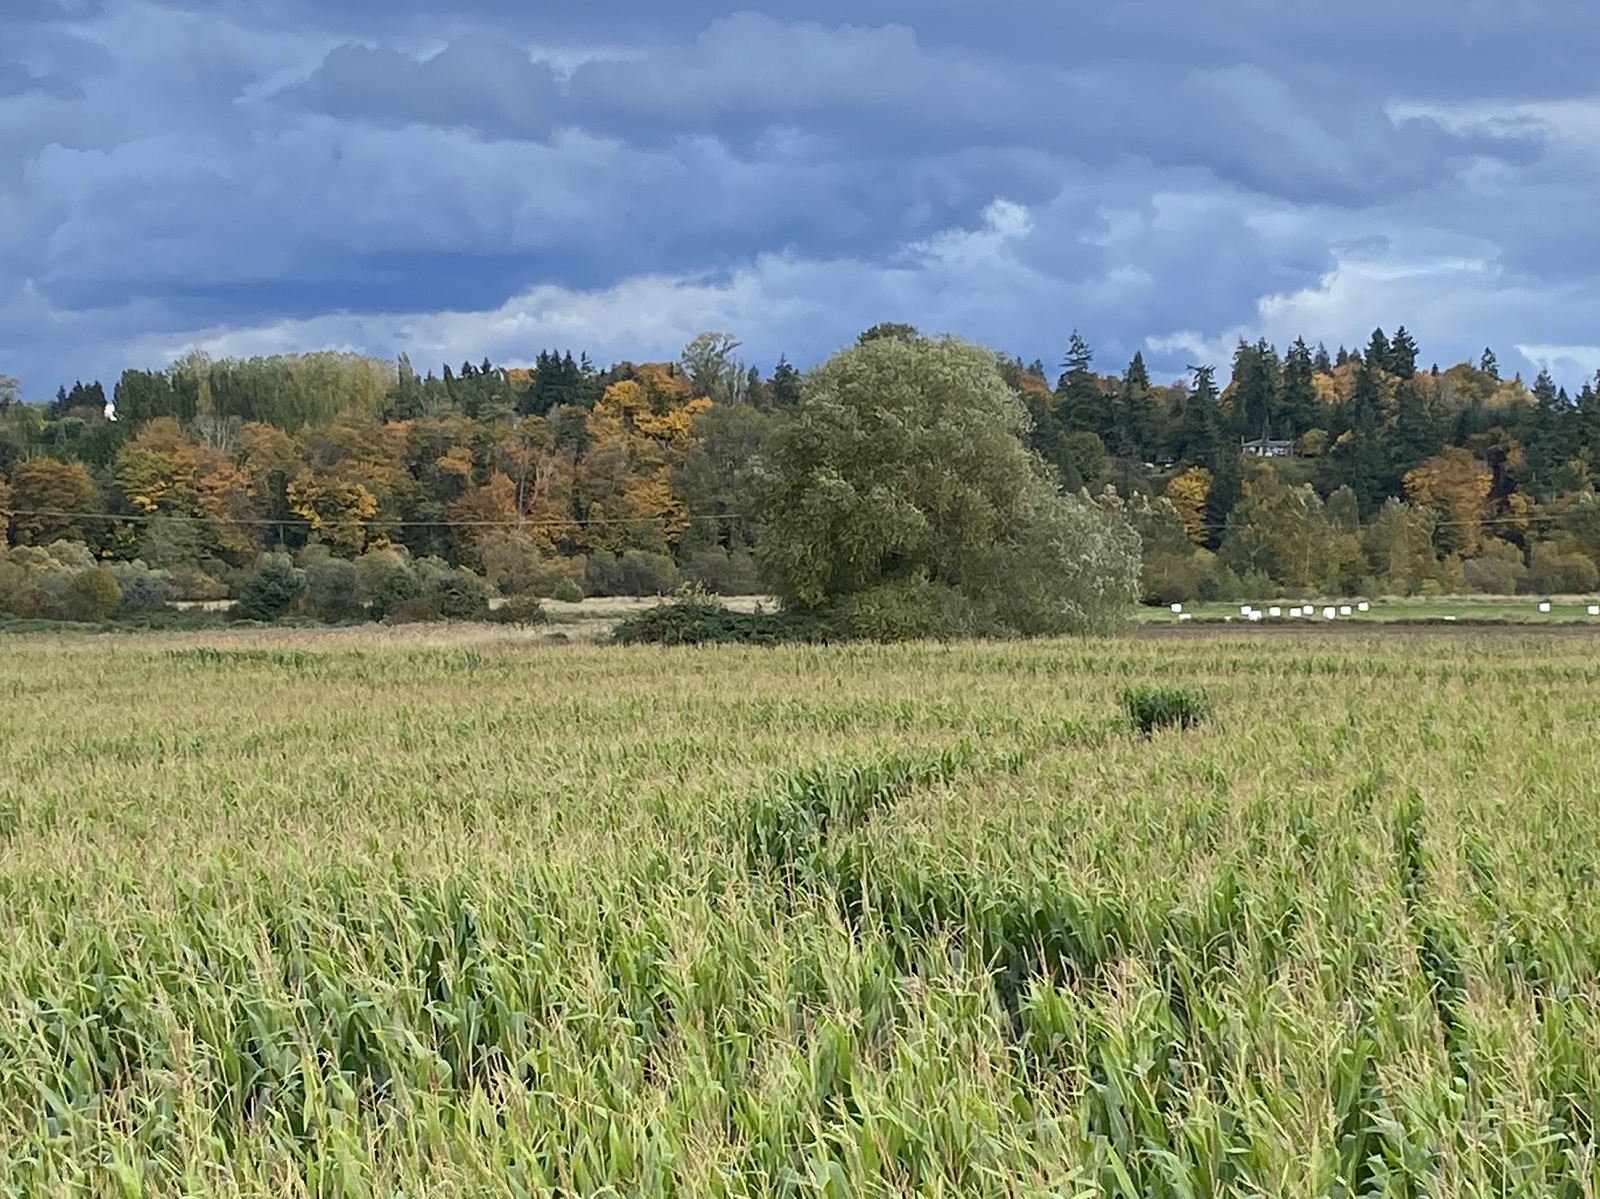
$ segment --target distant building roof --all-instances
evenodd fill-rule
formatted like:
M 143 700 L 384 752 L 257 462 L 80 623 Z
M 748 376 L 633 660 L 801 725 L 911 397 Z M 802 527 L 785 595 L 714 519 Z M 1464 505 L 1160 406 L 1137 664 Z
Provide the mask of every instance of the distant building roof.
M 1242 442 L 1241 451 L 1247 455 L 1267 457 L 1284 457 L 1293 456 L 1295 452 L 1295 442 L 1291 440 L 1261 438 Z

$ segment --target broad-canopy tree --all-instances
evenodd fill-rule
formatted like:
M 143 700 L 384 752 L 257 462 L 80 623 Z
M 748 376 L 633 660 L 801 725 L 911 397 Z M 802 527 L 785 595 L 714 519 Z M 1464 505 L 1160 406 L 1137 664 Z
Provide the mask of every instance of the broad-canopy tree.
M 81 463 L 67 463 L 40 456 L 18 464 L 10 479 L 11 534 L 15 542 L 21 545 L 46 545 L 58 539 L 85 540 L 86 518 L 100 508 L 98 493 L 92 478 Z
M 872 607 L 866 598 L 882 591 L 926 610 L 930 595 L 941 599 L 972 630 L 1033 635 L 1107 630 L 1126 617 L 1138 594 L 1139 542 L 1127 521 L 1057 492 L 1042 461 L 1024 445 L 1029 420 L 1017 394 L 1005 383 L 992 352 L 959 341 L 884 337 L 844 350 L 809 376 L 799 410 L 775 436 L 756 472 L 759 562 L 769 583 L 786 604 L 807 609 Z

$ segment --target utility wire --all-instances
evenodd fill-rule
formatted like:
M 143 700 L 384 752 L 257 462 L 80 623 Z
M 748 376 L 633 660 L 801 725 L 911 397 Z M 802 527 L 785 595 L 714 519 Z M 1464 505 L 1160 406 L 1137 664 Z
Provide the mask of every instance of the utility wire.
M 388 520 L 376 517 L 358 518 L 358 523 L 377 525 L 387 528 L 557 528 L 660 523 L 674 521 L 702 522 L 741 519 L 739 513 L 719 514 L 687 514 L 675 516 L 601 518 L 573 518 L 530 520 Z M 72 520 L 104 520 L 126 523 L 147 523 L 159 520 L 184 521 L 224 525 L 269 527 L 290 524 L 311 524 L 311 519 L 297 514 L 280 518 L 207 516 L 190 514 L 164 513 L 115 514 L 111 513 L 10 509 L 11 516 Z

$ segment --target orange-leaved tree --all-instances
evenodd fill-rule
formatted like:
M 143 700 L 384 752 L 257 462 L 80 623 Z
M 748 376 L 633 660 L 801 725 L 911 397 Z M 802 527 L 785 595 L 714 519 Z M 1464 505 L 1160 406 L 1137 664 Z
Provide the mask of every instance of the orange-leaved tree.
M 57 539 L 86 540 L 87 516 L 100 510 L 100 500 L 93 480 L 84 465 L 40 457 L 26 460 L 15 467 L 11 476 L 11 534 L 17 544 L 45 545 Z

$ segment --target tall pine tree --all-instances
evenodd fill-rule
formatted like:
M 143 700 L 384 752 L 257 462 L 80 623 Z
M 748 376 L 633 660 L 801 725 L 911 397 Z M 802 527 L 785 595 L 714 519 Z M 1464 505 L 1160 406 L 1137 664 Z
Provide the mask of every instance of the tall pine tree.
M 1185 461 L 1214 471 L 1223 442 L 1219 396 L 1215 383 L 1215 369 L 1210 366 L 1194 366 L 1189 369 L 1194 378 L 1192 386 L 1183 400 L 1177 446 L 1178 455 Z
M 1272 437 L 1276 425 L 1278 377 L 1280 368 L 1275 349 L 1263 339 L 1252 345 L 1240 340 L 1233 361 L 1233 433 L 1242 440 Z
M 1344 433 L 1339 437 L 1326 461 L 1333 467 L 1336 481 L 1349 486 L 1355 494 L 1364 520 L 1370 519 L 1387 497 L 1391 456 L 1385 443 L 1383 402 L 1382 363 L 1388 352 L 1388 345 L 1380 330 L 1375 335 L 1366 357 L 1357 368 Z
M 1056 411 L 1063 430 L 1067 432 L 1088 431 L 1105 437 L 1110 431 L 1110 407 L 1092 367 L 1093 352 L 1075 329 L 1071 335 L 1069 348 L 1063 362 L 1063 372 L 1058 381 Z
M 1316 368 L 1312 355 L 1303 338 L 1297 338 L 1287 355 L 1284 363 L 1278 404 L 1289 437 L 1298 437 L 1321 424 L 1320 401 L 1313 381 Z

